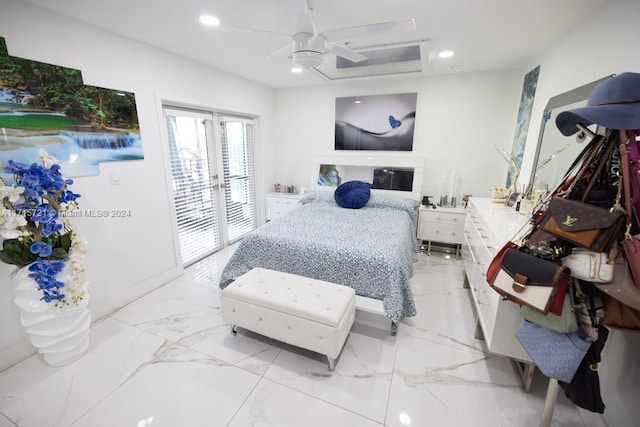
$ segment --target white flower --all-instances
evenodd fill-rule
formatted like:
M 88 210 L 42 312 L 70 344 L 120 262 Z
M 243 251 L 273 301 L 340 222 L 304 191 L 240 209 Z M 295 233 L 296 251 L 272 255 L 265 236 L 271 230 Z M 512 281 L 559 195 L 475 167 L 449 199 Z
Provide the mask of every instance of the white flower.
M 6 239 L 16 239 L 22 235 L 22 231 L 17 228 L 22 227 L 27 225 L 27 221 L 23 216 L 7 210 L 2 210 L 0 213 L 0 223 L 3 225 L 0 228 L 0 236 Z
M 46 150 L 40 148 L 39 153 L 39 159 L 43 165 L 47 168 L 49 168 L 53 165 L 56 164 L 60 164 L 60 161 L 54 157 L 49 154 Z
M 25 189 L 25 188 L 20 186 L 16 187 L 2 186 L 0 189 L 0 201 L 5 200 L 3 199 L 8 198 L 9 202 L 13 203 L 17 202 L 20 198 Z

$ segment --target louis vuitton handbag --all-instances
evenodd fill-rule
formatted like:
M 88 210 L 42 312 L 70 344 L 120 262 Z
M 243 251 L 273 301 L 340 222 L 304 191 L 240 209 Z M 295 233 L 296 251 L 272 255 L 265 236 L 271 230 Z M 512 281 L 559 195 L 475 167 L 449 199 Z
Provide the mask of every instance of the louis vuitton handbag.
M 566 192 L 551 199 L 548 209 L 545 213 L 542 229 L 558 238 L 577 246 L 589 249 L 595 252 L 607 252 L 616 238 L 620 235 L 624 221 L 624 214 L 622 209 L 610 209 L 602 206 L 609 206 L 613 205 L 613 200 L 594 200 L 595 194 L 616 192 L 615 186 L 610 177 L 611 161 L 620 134 L 608 130 L 604 139 L 590 155 Z M 593 190 L 598 187 L 598 191 Z
M 622 211 L 616 210 L 615 211 L 576 200 L 555 197 L 549 202 L 548 217 L 543 226 L 544 230 L 563 240 L 584 248 L 597 252 L 606 252 L 621 232 L 624 221 L 624 215 Z

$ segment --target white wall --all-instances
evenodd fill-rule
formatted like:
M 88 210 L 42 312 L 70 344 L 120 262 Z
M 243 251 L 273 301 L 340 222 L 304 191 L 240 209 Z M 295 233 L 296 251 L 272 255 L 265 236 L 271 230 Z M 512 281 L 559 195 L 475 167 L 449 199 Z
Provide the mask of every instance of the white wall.
M 491 148 L 494 144 L 510 153 L 523 80 L 521 71 L 503 71 L 488 73 L 447 75 L 434 77 L 396 78 L 374 79 L 276 91 L 277 126 L 276 131 L 277 151 L 272 152 L 273 174 L 265 176 L 267 183 L 294 180 L 296 185 L 308 187 L 312 155 L 334 153 L 335 97 L 418 92 L 413 152 L 388 152 L 390 156 L 424 158 L 423 194 L 434 196 L 433 201 L 438 201 L 446 174 L 455 167 L 459 180 L 459 196 L 464 193 L 488 198 L 491 185 L 505 185 L 508 166 L 497 151 Z M 361 155 L 366 156 L 367 152 L 362 150 Z
M 94 320 L 99 318 L 176 276 L 182 270 L 175 256 L 174 238 L 165 168 L 164 127 L 159 107 L 161 98 L 194 105 L 260 116 L 259 141 L 256 155 L 258 180 L 262 175 L 262 152 L 271 145 L 273 129 L 273 94 L 272 90 L 164 52 L 146 45 L 113 35 L 14 0 L 1 0 L 0 35 L 5 38 L 10 55 L 80 69 L 86 84 L 135 92 L 145 160 L 100 164 L 100 175 L 75 179 L 74 190 L 82 195 L 80 200 L 82 209 L 119 208 L 131 210 L 131 219 L 74 219 L 74 228 L 89 242 L 90 254 L 87 261 L 91 296 L 89 307 Z M 14 307 L 8 278 L 11 268 L 1 263 L 0 275 L 0 370 L 4 369 L 34 352 L 18 320 L 18 312 Z M 113 170 L 120 175 L 122 185 L 110 186 L 109 174 Z

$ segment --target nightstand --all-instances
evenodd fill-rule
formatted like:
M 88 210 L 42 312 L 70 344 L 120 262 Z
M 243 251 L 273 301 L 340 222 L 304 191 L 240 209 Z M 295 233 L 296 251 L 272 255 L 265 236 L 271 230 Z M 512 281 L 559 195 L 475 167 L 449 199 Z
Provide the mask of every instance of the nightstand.
M 300 206 L 300 201 L 304 196 L 304 194 L 294 194 L 273 192 L 265 195 L 266 212 L 265 217 L 267 221 L 270 221 L 277 218 L 290 211 L 295 209 Z
M 421 205 L 419 211 L 417 233 L 417 239 L 423 241 L 427 241 L 427 254 L 431 253 L 432 242 L 442 243 L 454 246 L 456 259 L 460 257 L 460 249 L 464 239 L 464 226 L 466 214 L 464 209 L 460 208 L 454 208 L 436 207 L 434 210 L 433 207 Z

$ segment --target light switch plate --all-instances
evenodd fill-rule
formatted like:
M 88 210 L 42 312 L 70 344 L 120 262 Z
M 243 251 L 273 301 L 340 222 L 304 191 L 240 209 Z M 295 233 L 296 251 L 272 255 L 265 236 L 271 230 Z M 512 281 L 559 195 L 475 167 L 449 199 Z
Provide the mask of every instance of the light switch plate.
M 120 176 L 118 172 L 113 171 L 109 173 L 111 186 L 112 185 L 120 185 L 121 183 L 121 181 Z

